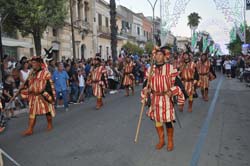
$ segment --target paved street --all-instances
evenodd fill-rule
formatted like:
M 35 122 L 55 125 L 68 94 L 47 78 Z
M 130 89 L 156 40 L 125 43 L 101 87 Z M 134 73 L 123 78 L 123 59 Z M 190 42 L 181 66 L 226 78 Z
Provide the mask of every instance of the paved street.
M 205 103 L 201 98 L 196 99 L 194 105 L 193 113 L 178 113 L 182 126 L 175 125 L 175 148 L 173 152 L 167 152 L 166 147 L 158 152 L 154 147 L 158 140 L 153 123 L 144 114 L 138 145 L 133 142 L 140 109 L 139 96 L 139 86 L 135 96 L 131 97 L 125 97 L 123 92 L 113 95 L 109 95 L 104 99 L 105 105 L 102 110 L 95 110 L 95 102 L 93 98 L 80 105 L 72 105 L 69 112 L 65 112 L 61 110 L 57 111 L 57 115 L 54 121 L 54 131 L 46 133 L 46 122 L 45 117 L 38 117 L 34 135 L 27 137 L 23 137 L 19 134 L 27 127 L 28 118 L 26 114 L 19 115 L 19 118 L 10 121 L 6 132 L 0 136 L 0 143 L 1 147 L 23 166 L 113 166 L 164 166 L 168 165 L 177 166 L 192 166 L 196 165 L 203 166 L 246 166 L 250 165 L 250 134 L 249 130 L 250 126 L 250 89 L 235 79 L 230 80 L 226 79 L 222 76 L 218 76 L 216 80 L 212 82 L 211 89 L 209 93 L 210 101 Z M 7 166 L 12 164 L 4 159 Z M 213 96 L 218 97 L 216 101 L 212 99 Z

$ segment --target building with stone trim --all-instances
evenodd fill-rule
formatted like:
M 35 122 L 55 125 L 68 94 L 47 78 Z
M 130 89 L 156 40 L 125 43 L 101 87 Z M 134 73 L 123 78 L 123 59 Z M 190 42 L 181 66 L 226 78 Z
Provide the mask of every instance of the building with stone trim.
M 74 31 L 76 56 L 77 59 L 86 59 L 94 56 L 97 52 L 101 53 L 103 59 L 107 59 L 111 55 L 110 16 L 110 8 L 108 3 L 103 0 L 72 0 L 72 11 Z M 147 41 L 152 39 L 152 28 L 151 30 L 152 25 L 151 21 L 147 19 L 141 14 L 137 14 L 123 6 L 117 6 L 117 26 L 118 30 L 117 43 L 117 51 L 120 52 L 122 45 L 129 41 L 139 46 L 144 47 L 144 45 Z M 49 48 L 52 46 L 54 57 L 57 60 L 73 58 L 72 37 L 70 13 L 70 9 L 68 12 L 68 16 L 63 27 L 56 29 L 52 27 L 47 27 L 46 31 L 44 32 L 41 40 L 42 48 Z M 35 53 L 34 41 L 31 35 L 23 37 L 18 31 L 15 36 L 5 35 L 3 37 L 4 50 L 6 54 L 17 57 L 19 59 L 24 56 L 29 57 L 36 54 Z

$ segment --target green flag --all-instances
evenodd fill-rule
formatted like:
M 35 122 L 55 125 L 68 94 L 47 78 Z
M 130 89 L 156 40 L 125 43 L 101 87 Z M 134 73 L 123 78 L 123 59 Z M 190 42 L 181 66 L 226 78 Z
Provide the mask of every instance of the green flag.
M 203 50 L 202 48 L 203 52 L 205 52 L 208 46 L 208 42 L 207 37 L 203 36 Z
M 236 30 L 237 29 L 233 28 L 232 29 L 230 32 L 230 41 L 232 42 L 236 40 Z
M 209 50 L 210 54 L 214 53 L 214 45 L 210 45 L 212 46 L 209 46 Z
M 196 47 L 198 34 L 197 33 L 197 32 L 193 34 L 192 38 L 191 45 L 193 49 Z

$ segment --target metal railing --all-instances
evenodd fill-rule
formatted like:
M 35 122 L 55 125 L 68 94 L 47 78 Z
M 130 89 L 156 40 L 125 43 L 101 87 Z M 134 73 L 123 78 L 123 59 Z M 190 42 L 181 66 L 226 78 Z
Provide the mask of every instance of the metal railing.
M 107 34 L 112 33 L 110 31 L 110 27 L 102 26 L 98 26 L 98 32 L 107 33 Z

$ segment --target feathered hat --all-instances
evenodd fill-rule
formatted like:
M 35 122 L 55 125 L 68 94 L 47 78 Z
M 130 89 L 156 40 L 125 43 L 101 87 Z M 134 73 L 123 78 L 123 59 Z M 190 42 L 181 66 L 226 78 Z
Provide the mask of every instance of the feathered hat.
M 33 56 L 30 60 L 30 61 L 34 61 L 39 63 L 43 63 L 43 60 L 41 56 Z

